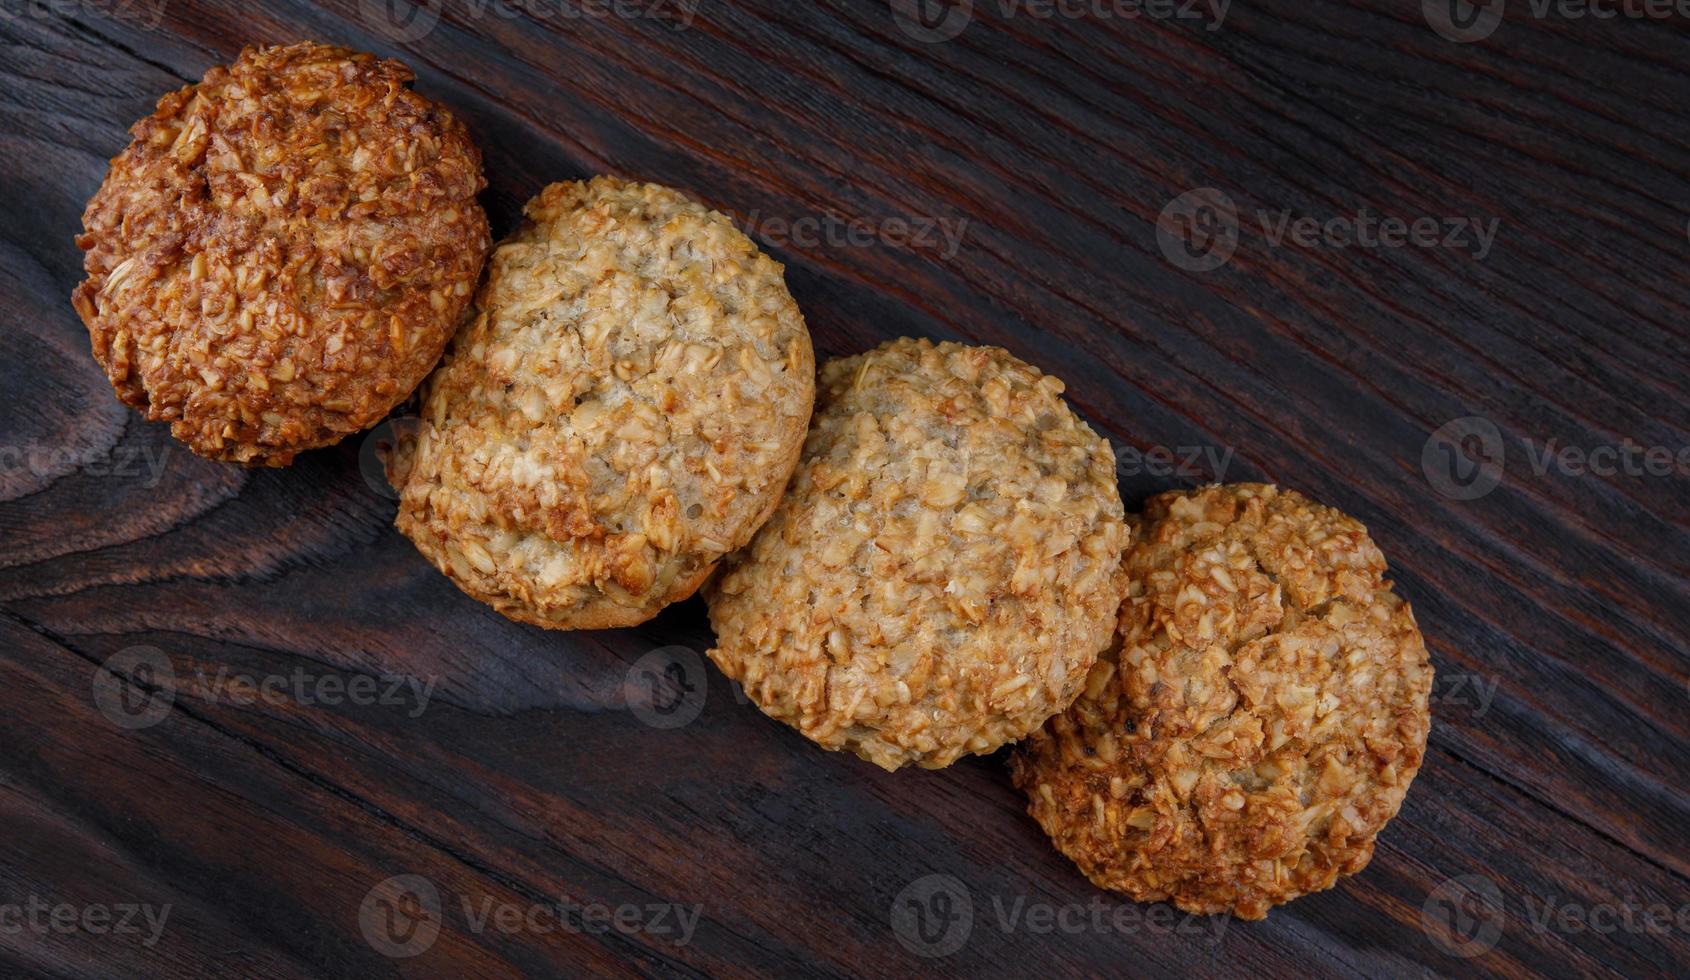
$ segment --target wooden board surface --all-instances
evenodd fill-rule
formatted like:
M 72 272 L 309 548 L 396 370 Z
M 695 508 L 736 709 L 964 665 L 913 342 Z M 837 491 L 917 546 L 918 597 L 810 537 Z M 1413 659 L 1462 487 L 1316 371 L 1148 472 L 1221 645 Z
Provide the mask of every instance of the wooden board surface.
M 918 4 L 875 0 L 587 0 L 435 0 L 419 21 L 407 0 L 0 0 L 0 392 L 0 971 L 8 975 L 1335 976 L 1672 974 L 1690 969 L 1690 465 L 1690 236 L 1690 19 L 1593 16 L 1575 4 L 1515 0 L 1499 22 L 1472 8 L 1399 0 L 1294 0 L 1150 6 L 977 0 L 971 17 L 909 19 Z M 134 119 L 246 43 L 319 38 L 401 57 L 468 122 L 485 151 L 495 234 L 545 182 L 611 171 L 682 186 L 740 220 L 784 263 L 822 355 L 850 353 L 906 333 L 1001 345 L 1066 379 L 1073 404 L 1118 446 L 1126 501 L 1211 479 L 1279 481 L 1356 514 L 1370 526 L 1424 627 L 1439 675 L 1427 763 L 1365 872 L 1254 923 L 1195 919 L 1099 893 L 1047 845 L 995 757 L 896 775 L 818 749 L 761 715 L 699 658 L 712 639 L 696 599 L 637 629 L 566 636 L 515 625 L 462 596 L 390 528 L 395 505 L 360 464 L 361 438 L 276 471 L 249 472 L 196 459 L 114 400 L 66 297 L 80 277 L 79 216 Z

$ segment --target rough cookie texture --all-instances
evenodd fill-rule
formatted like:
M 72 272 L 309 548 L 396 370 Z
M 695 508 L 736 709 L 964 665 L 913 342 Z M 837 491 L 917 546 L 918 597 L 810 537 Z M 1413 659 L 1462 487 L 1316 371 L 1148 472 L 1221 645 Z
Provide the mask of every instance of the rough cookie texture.
M 709 655 L 765 711 L 830 750 L 847 749 L 889 770 L 912 763 L 933 769 L 1022 737 L 1069 703 L 1110 638 L 1121 595 L 1114 575 L 1128 535 L 1108 444 L 1074 416 L 1060 397 L 1064 385 L 998 349 L 904 339 L 823 366 L 817 412 L 791 492 L 746 552 L 736 555 L 706 592 L 719 644 Z
M 589 182 L 553 184 L 527 205 L 525 226 L 495 250 L 474 319 L 455 340 L 446 364 L 428 383 L 420 434 L 395 460 L 394 478 L 402 493 L 397 526 L 464 591 L 517 620 L 552 628 L 603 628 L 638 624 L 695 591 L 723 555 L 743 545 L 773 510 L 797 462 L 815 396 L 815 360 L 804 320 L 784 284 L 783 270 L 725 218 L 671 188 L 600 177 Z
M 484 187 L 479 153 L 452 114 L 406 88 L 413 74 L 401 64 L 337 47 L 305 43 L 246 50 L 232 66 L 211 68 L 201 82 L 161 98 L 155 113 L 134 125 L 132 144 L 116 159 L 84 215 L 87 280 L 73 292 L 72 302 L 89 330 L 93 351 L 122 401 L 171 426 L 173 434 L 202 456 L 257 465 L 286 465 L 298 451 L 330 444 L 371 425 L 412 392 L 438 360 L 470 300 L 490 238 L 486 219 L 474 196 Z
M 1360 522 L 1294 492 L 1242 483 L 1167 494 L 1151 499 L 1122 569 L 1128 591 L 1120 613 L 1119 646 L 1098 660 L 1075 704 L 1022 746 L 1012 762 L 1013 779 L 1029 796 L 1032 815 L 1093 882 L 1143 901 L 1169 900 L 1185 911 L 1262 919 L 1272 905 L 1332 886 L 1338 876 L 1361 871 L 1372 855 L 1375 835 L 1397 811 L 1422 759 L 1428 733 L 1432 668 L 1411 611 L 1385 581 L 1386 562 Z

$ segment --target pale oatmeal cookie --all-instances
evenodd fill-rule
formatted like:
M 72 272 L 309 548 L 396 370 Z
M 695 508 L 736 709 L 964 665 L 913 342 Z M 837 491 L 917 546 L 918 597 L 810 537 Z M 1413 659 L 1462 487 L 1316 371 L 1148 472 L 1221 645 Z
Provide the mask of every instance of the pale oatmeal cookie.
M 480 155 L 463 125 L 446 110 L 408 89 L 413 74 L 400 63 L 336 47 L 303 43 L 284 47 L 247 48 L 235 63 L 161 99 L 154 114 L 134 125 L 132 144 L 116 159 L 84 214 L 87 280 L 73 292 L 72 302 L 89 330 L 94 355 L 124 402 L 163 422 L 197 454 L 254 465 L 286 465 L 301 450 L 329 445 L 378 421 L 431 371 L 469 304 L 489 241 L 487 221 L 475 197 L 484 185 Z
M 1064 385 L 999 349 L 903 339 L 823 367 L 817 413 L 791 491 L 763 530 L 706 591 L 719 644 L 709 655 L 765 711 L 830 750 L 847 749 L 884 768 L 946 766 L 965 753 L 986 753 L 1027 734 L 1071 701 L 1111 634 L 1121 597 L 1115 574 L 1127 537 L 1109 444 L 1076 418 L 1060 397 Z
M 464 591 L 519 621 L 561 630 L 635 625 L 694 592 L 724 555 L 743 545 L 773 510 L 797 462 L 815 396 L 814 355 L 802 315 L 784 284 L 783 270 L 720 214 L 667 187 L 602 178 L 551 185 L 527 205 L 525 226 L 495 250 L 473 321 L 455 338 L 445 366 L 428 382 L 418 439 L 399 453 L 392 470 L 401 495 L 397 526 Z
M 1169 901 L 1187 911 L 1262 919 L 1273 905 L 1332 886 L 1338 876 L 1361 871 L 1373 852 L 1375 835 L 1397 811 L 1422 761 L 1428 733 L 1432 667 L 1410 609 L 1385 580 L 1386 562 L 1359 521 L 1296 494 L 1264 485 L 1238 484 L 1161 495 L 1150 501 L 1122 570 L 1129 590 L 1120 615 L 1119 644 L 1096 663 L 1078 700 L 1019 749 L 1011 764 L 1015 781 L 1030 797 L 1030 811 L 1060 849 L 1095 883 L 1145 901 Z

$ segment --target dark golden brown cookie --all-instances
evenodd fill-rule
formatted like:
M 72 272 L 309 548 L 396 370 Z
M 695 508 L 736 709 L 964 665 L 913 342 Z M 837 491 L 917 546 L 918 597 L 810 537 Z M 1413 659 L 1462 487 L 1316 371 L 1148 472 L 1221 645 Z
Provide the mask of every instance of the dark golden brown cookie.
M 1396 812 L 1422 761 L 1429 728 L 1431 665 L 1411 612 L 1385 579 L 1386 562 L 1360 522 L 1293 492 L 1242 483 L 1162 495 L 1150 500 L 1122 570 L 1127 587 L 1116 648 L 1098 660 L 1076 702 L 1019 749 L 1011 764 L 1015 782 L 1030 796 L 1030 811 L 1061 850 L 1095 883 L 1145 901 L 1169 901 L 1186 911 L 1261 919 L 1273 905 L 1332 886 L 1337 877 L 1361 870 L 1372 855 L 1375 835 Z
M 284 47 L 249 48 L 230 66 L 212 68 L 201 82 L 168 95 L 132 129 L 133 143 L 116 159 L 84 215 L 87 280 L 74 291 L 72 302 L 89 330 L 93 351 L 123 401 L 172 427 L 173 434 L 203 456 L 255 465 L 286 465 L 298 451 L 331 444 L 376 422 L 416 387 L 437 362 L 471 298 L 489 241 L 487 221 L 475 198 L 483 185 L 480 155 L 460 121 L 407 87 L 413 76 L 402 64 L 336 47 L 303 43 Z

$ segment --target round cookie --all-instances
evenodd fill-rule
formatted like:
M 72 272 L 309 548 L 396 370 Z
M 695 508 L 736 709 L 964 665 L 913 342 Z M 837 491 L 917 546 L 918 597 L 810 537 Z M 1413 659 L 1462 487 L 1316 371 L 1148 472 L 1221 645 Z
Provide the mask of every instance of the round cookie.
M 527 205 L 525 226 L 495 250 L 473 321 L 456 337 L 446 363 L 428 383 L 419 434 L 395 457 L 394 479 L 401 492 L 398 528 L 461 589 L 518 621 L 562 630 L 636 625 L 694 592 L 724 555 L 743 545 L 774 509 L 797 461 L 814 401 L 814 355 L 802 315 L 783 283 L 783 270 L 724 217 L 670 188 L 602 177 L 590 181 L 553 184 Z
M 816 415 L 791 490 L 767 525 L 706 590 L 718 642 L 709 655 L 764 710 L 829 750 L 849 750 L 889 770 L 911 763 L 932 769 L 1023 737 L 1070 702 L 1111 635 L 1121 596 L 1114 574 L 1128 537 L 1109 444 L 1076 418 L 1060 397 L 1064 385 L 999 349 L 904 339 L 823 366 Z
M 1239 484 L 1164 494 L 1150 500 L 1122 569 L 1128 592 L 1120 615 L 1119 644 L 1097 662 L 1076 702 L 1020 748 L 1012 761 L 1013 778 L 1030 798 L 1030 812 L 1062 851 L 1095 883 L 1145 901 L 1169 901 L 1186 911 L 1261 919 L 1274 904 L 1332 886 L 1338 876 L 1361 871 L 1372 854 L 1375 836 L 1397 811 L 1422 759 L 1430 725 L 1428 701 L 1433 671 L 1409 606 L 1390 590 L 1383 557 L 1359 521 L 1296 494 L 1265 485 Z
M 414 75 L 402 64 L 332 46 L 304 43 L 283 47 L 247 48 L 231 66 L 212 68 L 200 82 L 161 98 L 155 112 L 132 127 L 133 143 L 116 159 L 83 216 L 86 278 L 71 298 L 89 331 L 94 353 L 122 401 L 171 426 L 174 436 L 205 457 L 254 465 L 287 465 L 299 451 L 331 444 L 380 420 L 432 370 L 470 301 L 489 242 L 488 224 L 475 196 L 483 187 L 480 153 L 451 113 L 406 88 Z

